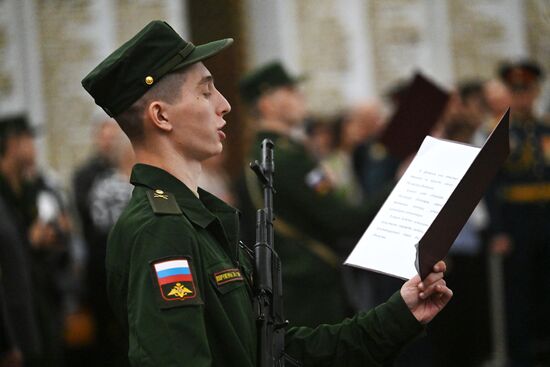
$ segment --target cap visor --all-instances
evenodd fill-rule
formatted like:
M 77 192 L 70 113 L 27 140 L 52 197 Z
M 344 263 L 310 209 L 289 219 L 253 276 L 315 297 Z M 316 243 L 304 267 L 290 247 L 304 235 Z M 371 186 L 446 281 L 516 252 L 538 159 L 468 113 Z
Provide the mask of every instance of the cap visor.
M 224 39 L 215 41 L 205 44 L 197 46 L 195 48 L 185 60 L 181 63 L 176 65 L 172 70 L 172 71 L 192 64 L 206 59 L 211 57 L 215 55 L 231 45 L 233 42 L 233 38 Z

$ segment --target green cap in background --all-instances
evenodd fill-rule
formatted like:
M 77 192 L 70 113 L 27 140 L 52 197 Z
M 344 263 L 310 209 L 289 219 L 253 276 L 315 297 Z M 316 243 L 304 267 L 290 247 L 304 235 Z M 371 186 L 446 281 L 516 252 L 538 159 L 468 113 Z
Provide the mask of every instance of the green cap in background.
M 142 96 L 164 76 L 176 70 L 205 59 L 214 55 L 232 44 L 233 39 L 224 39 L 197 46 L 182 39 L 166 22 L 156 20 L 151 22 L 132 38 L 111 54 L 82 80 L 83 87 L 92 95 L 96 104 L 103 108 L 112 118 L 124 111 Z
M 303 77 L 297 77 L 289 74 L 279 61 L 274 61 L 257 68 L 246 75 L 240 80 L 239 87 L 241 96 L 246 103 L 251 104 L 255 102 L 262 94 L 274 88 L 278 87 L 295 85 L 303 79 Z

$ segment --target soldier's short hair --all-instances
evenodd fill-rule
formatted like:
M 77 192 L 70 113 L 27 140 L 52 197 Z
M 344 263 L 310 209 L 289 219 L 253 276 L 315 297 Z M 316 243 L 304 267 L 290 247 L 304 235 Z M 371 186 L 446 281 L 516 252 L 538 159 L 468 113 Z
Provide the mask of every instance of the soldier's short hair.
M 114 118 L 131 141 L 138 141 L 142 139 L 144 134 L 143 119 L 145 111 L 152 101 L 162 101 L 171 104 L 175 103 L 181 96 L 181 86 L 185 81 L 185 75 L 188 68 L 183 68 L 167 75 L 135 102 L 126 110 Z

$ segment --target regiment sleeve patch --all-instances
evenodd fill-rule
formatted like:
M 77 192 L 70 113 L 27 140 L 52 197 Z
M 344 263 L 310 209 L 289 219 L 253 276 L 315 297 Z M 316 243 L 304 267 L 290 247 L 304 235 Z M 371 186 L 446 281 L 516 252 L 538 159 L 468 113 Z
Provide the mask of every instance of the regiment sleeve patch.
M 151 271 L 155 287 L 158 293 L 158 300 L 161 308 L 169 308 L 182 306 L 204 304 L 201 300 L 194 273 L 191 258 L 179 256 L 160 259 L 151 262 Z
M 222 294 L 226 294 L 232 291 L 242 287 L 245 285 L 243 274 L 241 269 L 232 267 L 230 264 L 219 264 L 209 269 L 210 279 L 211 283 L 218 292 Z
M 231 269 L 223 270 L 219 272 L 213 274 L 215 282 L 216 283 L 218 287 L 224 284 L 237 281 L 243 280 L 243 278 L 239 269 L 233 268 Z

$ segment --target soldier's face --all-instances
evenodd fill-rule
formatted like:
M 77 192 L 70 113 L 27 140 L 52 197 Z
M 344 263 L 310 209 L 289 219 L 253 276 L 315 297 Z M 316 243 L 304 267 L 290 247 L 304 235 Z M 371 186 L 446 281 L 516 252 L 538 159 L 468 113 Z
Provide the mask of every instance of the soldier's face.
M 34 138 L 32 135 L 24 133 L 10 138 L 7 145 L 6 154 L 9 155 L 14 159 L 15 165 L 18 171 L 18 176 L 21 178 L 32 176 L 36 167 L 36 152 Z
M 220 153 L 223 149 L 222 142 L 225 138 L 225 134 L 222 130 L 226 123 L 223 117 L 231 108 L 228 102 L 214 85 L 213 77 L 203 63 L 199 62 L 190 66 L 185 75 L 185 80 L 181 86 L 181 95 L 178 101 L 168 107 L 167 112 L 173 127 L 173 140 L 181 153 L 187 158 L 202 161 Z
M 270 100 L 272 109 L 277 118 L 287 123 L 288 125 L 293 126 L 301 124 L 304 120 L 306 113 L 306 106 L 305 99 L 301 91 L 296 86 L 283 86 L 285 87 L 280 87 L 271 92 L 268 97 Z
M 537 99 L 539 95 L 539 89 L 537 85 L 532 85 L 523 89 L 512 91 L 512 99 L 511 106 L 512 110 L 524 113 L 528 113 L 532 110 Z

